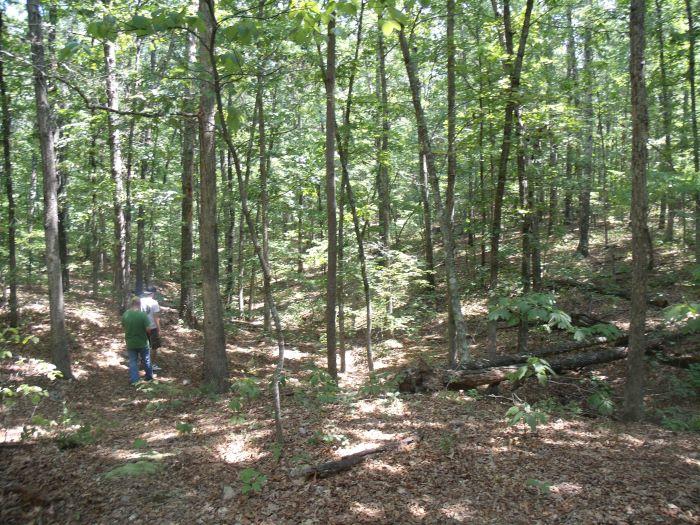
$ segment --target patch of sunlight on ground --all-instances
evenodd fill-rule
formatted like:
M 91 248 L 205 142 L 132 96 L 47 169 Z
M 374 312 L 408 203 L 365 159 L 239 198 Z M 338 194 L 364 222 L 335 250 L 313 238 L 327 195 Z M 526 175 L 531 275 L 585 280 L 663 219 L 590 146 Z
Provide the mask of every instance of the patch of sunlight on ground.
M 140 437 L 148 442 L 165 441 L 176 438 L 180 434 L 175 430 L 167 430 L 159 429 L 149 432 L 143 433 Z
M 368 464 L 364 467 L 370 470 L 378 471 L 390 474 L 399 475 L 406 475 L 406 468 L 402 466 L 394 465 L 381 460 L 376 459 Z
M 583 492 L 583 488 L 581 485 L 573 483 L 563 482 L 564 483 L 555 484 L 551 485 L 550 489 L 553 493 L 558 494 L 564 496 L 571 496 L 579 494 Z
M 696 458 L 691 457 L 684 455 L 677 455 L 677 459 L 678 458 L 684 463 L 700 468 L 700 461 Z
M 104 328 L 107 326 L 105 322 L 107 317 L 103 314 L 93 309 L 89 309 L 82 307 L 75 309 L 69 308 L 69 313 L 82 321 L 93 323 L 95 325 L 100 328 Z
M 155 460 L 157 461 L 169 457 L 173 457 L 177 455 L 174 453 L 160 453 L 141 450 L 134 450 L 116 449 L 111 451 L 111 458 L 122 461 L 139 460 L 145 459 L 146 460 Z
M 391 400 L 387 399 L 382 400 L 362 400 L 357 403 L 356 407 L 362 414 L 402 416 L 411 414 L 406 410 L 405 403 L 400 399 Z
M 258 449 L 249 445 L 245 436 L 241 435 L 232 435 L 228 441 L 217 446 L 216 450 L 220 458 L 227 463 L 234 464 L 257 460 L 263 457 L 264 454 Z
M 384 513 L 380 506 L 376 504 L 353 502 L 351 506 L 351 510 L 356 513 L 367 518 L 371 518 L 378 519 L 382 517 Z
M 459 520 L 464 520 L 476 517 L 473 510 L 468 506 L 464 503 L 458 502 L 460 503 L 445 504 L 441 509 L 441 513 L 446 517 L 450 519 Z
M 408 505 L 408 509 L 412 516 L 421 519 L 426 518 L 427 512 L 423 506 L 417 503 L 413 502 Z

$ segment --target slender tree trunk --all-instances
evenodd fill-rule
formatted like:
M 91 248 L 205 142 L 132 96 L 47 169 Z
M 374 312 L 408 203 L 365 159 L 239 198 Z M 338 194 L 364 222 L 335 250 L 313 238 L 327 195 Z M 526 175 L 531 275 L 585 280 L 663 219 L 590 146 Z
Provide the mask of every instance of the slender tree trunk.
M 100 256 L 102 249 L 99 233 L 99 224 L 101 211 L 98 202 L 98 178 L 97 155 L 97 146 L 96 141 L 97 133 L 93 125 L 94 113 L 92 113 L 90 125 L 91 135 L 91 140 L 89 154 L 90 179 L 92 188 L 91 199 L 90 236 L 91 282 L 91 294 L 94 299 L 98 298 L 99 291 Z
M 264 258 L 269 261 L 269 205 L 268 182 L 267 159 L 266 148 L 267 144 L 263 98 L 263 89 L 264 91 L 262 63 L 257 76 L 257 84 L 256 103 L 258 107 L 258 145 L 259 157 L 260 191 L 261 229 L 262 245 L 262 249 L 264 253 Z M 264 330 L 268 333 L 271 329 L 270 309 L 267 300 L 270 290 L 264 289 L 264 299 L 263 311 L 264 319 Z M 264 280 L 263 286 L 269 286 L 272 284 Z
M 303 190 L 301 186 L 301 182 L 299 182 L 299 187 L 297 191 L 297 248 L 298 252 L 297 265 L 297 274 L 302 275 L 304 271 L 304 263 L 303 259 L 304 253 L 303 224 L 303 217 L 304 201 Z
M 407 39 L 403 27 L 399 33 L 399 41 L 409 82 L 418 129 L 419 141 L 423 156 L 426 160 L 427 175 L 431 186 L 436 211 L 440 218 L 440 228 L 443 239 L 447 287 L 448 307 L 454 323 L 454 337 L 450 338 L 449 358 L 451 366 L 456 364 L 457 359 L 466 362 L 471 360 L 466 325 L 461 308 L 461 301 L 454 259 L 454 246 L 452 228 L 448 207 L 444 206 L 441 198 L 439 184 L 431 142 L 422 105 L 420 85 L 416 68 L 411 56 Z M 453 202 L 453 196 L 448 196 L 447 203 Z
M 377 92 L 379 111 L 379 124 L 380 132 L 378 140 L 379 144 L 378 153 L 377 185 L 379 224 L 380 248 L 381 255 L 378 262 L 387 269 L 390 263 L 388 252 L 391 246 L 390 241 L 391 206 L 389 180 L 389 149 L 388 145 L 389 133 L 387 81 L 385 64 L 386 56 L 383 31 L 379 29 L 377 43 L 377 58 L 378 62 L 377 81 Z M 394 309 L 390 298 L 387 306 L 389 314 Z
M 696 40 L 695 33 L 691 0 L 685 0 L 687 18 L 689 29 L 688 72 L 691 106 L 691 122 L 693 145 L 693 163 L 695 174 L 694 210 L 695 224 L 695 258 L 696 264 L 700 264 L 700 140 L 698 134 L 697 113 L 695 79 L 695 44 Z
M 518 106 L 515 111 L 516 127 L 515 131 L 516 143 L 516 161 L 519 187 L 520 207 L 526 211 L 523 216 L 521 227 L 522 241 L 521 266 L 521 283 L 523 297 L 531 292 L 531 225 L 533 208 L 532 203 L 532 191 L 527 171 L 524 138 L 524 127 L 522 121 L 521 111 Z M 518 353 L 523 354 L 527 352 L 528 333 L 529 323 L 526 315 L 521 315 L 518 333 L 517 347 Z
M 589 235 L 591 208 L 590 204 L 591 190 L 593 178 L 593 136 L 594 122 L 592 93 L 593 89 L 592 53 L 591 42 L 591 29 L 587 23 L 584 33 L 584 57 L 583 70 L 585 91 L 583 113 L 584 126 L 583 167 L 583 178 L 579 198 L 579 240 L 576 252 L 586 258 L 589 254 Z
M 433 249 L 432 226 L 432 214 L 429 199 L 429 184 L 425 167 L 425 160 L 421 149 L 418 150 L 418 185 L 420 192 L 423 213 L 424 247 L 426 266 L 425 278 L 428 286 L 428 290 L 433 291 L 435 288 L 435 270 Z
M 645 36 L 644 32 L 645 0 L 631 0 L 630 13 L 630 67 L 632 130 L 632 190 L 631 213 L 633 258 L 631 288 L 631 308 L 629 338 L 629 348 L 623 414 L 624 419 L 635 421 L 641 419 L 643 412 L 643 399 L 645 368 L 644 360 L 645 344 L 647 247 L 647 188 L 646 183 L 648 126 L 647 104 L 644 67 Z
M 142 200 L 138 205 L 137 214 L 137 229 L 136 252 L 135 287 L 136 294 L 140 294 L 143 290 L 144 286 L 144 256 L 146 240 L 145 207 Z M 143 140 L 144 148 L 146 152 L 141 159 L 139 169 L 139 178 L 145 186 L 146 176 L 149 169 L 148 155 L 152 140 L 152 131 L 151 126 L 147 124 L 143 134 Z
M 225 306 L 227 310 L 232 303 L 233 297 L 233 289 L 235 284 L 234 267 L 234 249 L 236 218 L 235 214 L 232 159 L 230 153 L 226 152 L 225 159 L 226 157 L 225 167 L 223 164 L 224 154 L 222 150 L 220 154 L 222 165 L 222 174 L 226 174 L 222 182 L 226 188 L 225 206 L 224 206 L 226 217 L 225 246 Z
M 522 67 L 527 39 L 530 27 L 530 21 L 534 0 L 527 0 L 517 53 L 514 52 L 513 33 L 511 21 L 510 0 L 504 0 L 503 13 L 503 43 L 505 52 L 515 60 L 506 63 L 506 70 L 509 76 L 509 86 L 504 114 L 503 136 L 498 167 L 496 191 L 494 201 L 491 233 L 490 282 L 489 287 L 492 293 L 496 293 L 498 285 L 499 259 L 499 252 L 502 223 L 502 210 L 512 137 L 514 115 L 518 104 L 516 98 L 518 97 Z M 493 359 L 496 355 L 497 345 L 496 323 L 492 320 L 488 326 L 489 343 L 488 348 L 488 356 Z M 496 5 L 494 0 L 494 8 L 498 17 Z
M 261 247 L 247 201 L 247 179 L 244 183 L 240 160 L 226 122 L 221 94 L 221 81 L 216 65 L 215 42 L 213 33 L 208 50 L 209 54 L 208 62 L 211 68 L 213 80 L 213 92 L 223 137 L 229 152 L 233 158 L 238 182 L 242 213 L 246 220 L 251 240 L 262 270 L 264 280 L 268 283 L 264 288 L 268 293 L 266 300 L 269 305 L 272 318 L 274 323 L 278 349 L 278 358 L 272 384 L 275 419 L 275 432 L 277 444 L 282 445 L 284 440 L 282 422 L 281 400 L 279 387 L 284 367 L 284 356 L 285 348 L 283 331 L 281 322 L 270 287 L 271 277 L 271 271 L 269 263 Z M 213 27 L 217 27 L 215 21 L 213 0 L 200 0 L 200 6 L 206 1 L 210 7 L 210 19 Z
M 35 93 L 35 99 L 42 160 L 44 192 L 44 225 L 46 245 L 46 262 L 49 290 L 52 362 L 67 380 L 72 377 L 67 334 L 65 324 L 64 302 L 58 239 L 58 225 L 57 178 L 53 129 L 51 122 L 51 108 L 49 103 L 40 4 L 39 0 L 27 0 L 27 10 Z
M 181 235 L 180 258 L 180 290 L 179 315 L 187 326 L 194 326 L 193 297 L 193 185 L 195 167 L 195 144 L 197 136 L 197 122 L 194 118 L 183 117 L 182 124 L 182 144 L 181 157 L 182 161 L 181 184 L 182 199 L 181 204 Z M 184 104 L 186 111 L 192 112 L 196 105 L 195 87 L 188 82 L 185 87 Z M 196 51 L 196 37 L 190 33 L 187 39 L 186 55 L 188 63 L 194 66 L 197 60 Z
M 37 212 L 37 184 L 37 165 L 38 163 L 36 151 L 32 147 L 31 160 L 31 164 L 29 186 L 27 198 L 27 233 L 30 238 L 34 228 Z M 34 253 L 30 244 L 27 248 L 27 274 L 31 277 L 33 271 L 34 261 Z
M 199 128 L 200 160 L 199 164 L 200 178 L 200 245 L 202 276 L 202 296 L 204 311 L 204 356 L 203 379 L 215 392 L 225 392 L 228 386 L 228 367 L 223 319 L 223 313 L 218 282 L 219 272 L 216 208 L 217 193 L 216 187 L 215 124 L 216 100 L 212 90 L 212 78 L 214 74 L 214 65 L 211 59 L 214 52 L 216 27 L 215 18 L 215 0 L 199 0 L 199 17 L 203 22 L 199 32 L 199 65 L 207 75 L 207 79 L 201 82 L 198 120 Z
M 2 134 L 3 156 L 3 167 L 7 200 L 7 217 L 8 269 L 8 282 L 10 290 L 9 301 L 9 316 L 7 321 L 10 327 L 18 327 L 19 313 L 17 295 L 17 272 L 16 249 L 16 209 L 14 196 L 11 154 L 11 122 L 10 99 L 6 86 L 4 64 L 5 66 L 5 49 L 4 40 L 5 36 L 4 25 L 4 10 L 0 8 L 0 103 L 2 111 Z
M 444 212 L 451 231 L 451 242 L 445 244 L 445 250 L 451 250 L 451 256 L 454 262 L 454 252 L 455 248 L 454 241 L 454 196 L 456 181 L 456 151 L 455 147 L 456 129 L 456 103 L 455 56 L 454 28 L 455 20 L 455 0 L 447 0 L 446 68 L 447 72 L 447 175 L 446 200 Z M 448 332 L 450 352 L 449 359 L 450 366 L 455 366 L 459 360 L 468 360 L 465 346 L 458 347 L 455 310 L 451 306 L 448 310 Z M 461 356 L 457 354 L 458 348 L 463 348 Z M 451 298 L 448 294 L 448 300 L 451 304 Z
M 339 207 L 338 246 L 338 275 L 337 284 L 338 306 L 338 346 L 340 358 L 340 373 L 346 373 L 346 345 L 345 336 L 344 285 L 345 281 L 344 268 L 344 264 L 345 220 L 345 195 L 341 187 Z
M 326 95 L 326 133 L 325 152 L 326 174 L 326 192 L 328 255 L 326 295 L 326 327 L 328 371 L 333 378 L 337 378 L 336 347 L 336 299 L 337 259 L 337 244 L 335 163 L 335 91 L 336 53 L 335 14 L 331 14 L 328 24 L 327 41 L 327 55 L 326 74 L 324 79 Z
M 564 223 L 569 228 L 573 223 L 573 210 L 572 199 L 573 201 L 572 189 L 573 181 L 578 170 L 578 155 L 571 140 L 567 141 L 566 154 L 565 177 L 566 182 L 564 200 Z M 572 7 L 569 6 L 566 13 L 568 27 L 567 52 L 567 79 L 573 87 L 578 84 L 576 52 L 575 33 L 573 23 L 573 18 Z M 569 102 L 573 107 L 578 107 L 578 97 L 575 87 L 569 98 Z
M 126 197 L 121 149 L 121 134 L 119 128 L 119 123 L 115 111 L 119 111 L 119 99 L 118 86 L 116 78 L 116 59 L 115 44 L 107 40 L 103 43 L 107 101 L 107 105 L 112 111 L 108 112 L 108 140 L 110 152 L 111 168 L 111 176 L 115 185 L 114 202 L 114 225 L 115 245 L 114 254 L 115 288 L 116 303 L 120 312 L 126 311 L 129 293 L 128 252 L 127 239 L 127 228 L 125 212 Z

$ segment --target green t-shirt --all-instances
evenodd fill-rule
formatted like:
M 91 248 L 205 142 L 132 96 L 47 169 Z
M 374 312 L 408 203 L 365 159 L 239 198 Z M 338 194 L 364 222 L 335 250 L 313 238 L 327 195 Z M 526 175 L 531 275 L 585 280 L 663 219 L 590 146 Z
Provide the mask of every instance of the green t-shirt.
M 122 321 L 122 325 L 125 331 L 125 338 L 127 349 L 141 349 L 147 347 L 148 343 L 146 328 L 147 329 L 150 323 L 147 315 L 143 312 L 129 309 L 123 314 Z

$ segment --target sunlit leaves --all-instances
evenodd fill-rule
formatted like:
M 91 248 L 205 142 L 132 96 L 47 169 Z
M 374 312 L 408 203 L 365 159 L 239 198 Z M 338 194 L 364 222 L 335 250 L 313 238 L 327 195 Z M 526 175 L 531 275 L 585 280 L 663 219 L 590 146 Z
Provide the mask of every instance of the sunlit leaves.
M 87 27 L 87 33 L 94 38 L 101 40 L 113 41 L 116 40 L 118 34 L 117 25 L 117 21 L 115 17 L 111 15 L 106 15 L 103 19 L 90 22 Z

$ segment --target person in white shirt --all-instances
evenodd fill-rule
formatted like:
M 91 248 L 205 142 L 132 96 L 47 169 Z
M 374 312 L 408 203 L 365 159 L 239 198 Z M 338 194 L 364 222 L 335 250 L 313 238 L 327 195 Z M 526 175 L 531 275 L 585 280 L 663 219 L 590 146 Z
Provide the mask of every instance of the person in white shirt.
M 153 371 L 161 371 L 161 368 L 155 364 L 156 350 L 161 347 L 161 341 L 160 336 L 161 332 L 160 317 L 159 313 L 160 309 L 158 302 L 155 298 L 156 288 L 152 286 L 145 290 L 140 299 L 141 311 L 146 313 L 149 320 L 149 343 L 151 360 Z

